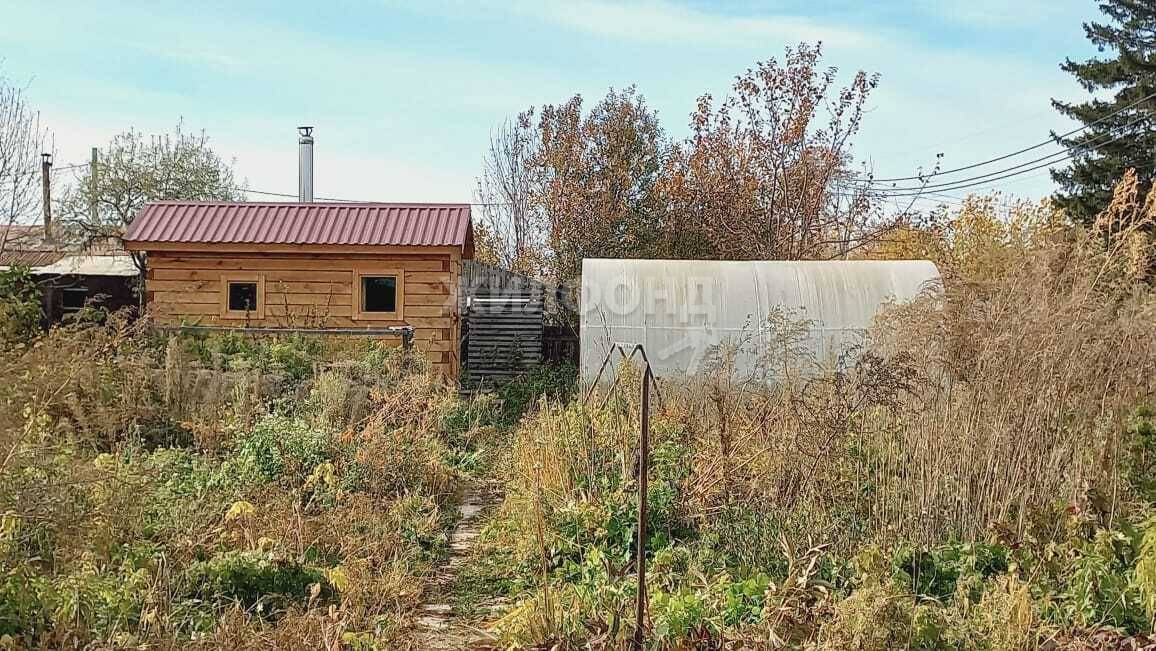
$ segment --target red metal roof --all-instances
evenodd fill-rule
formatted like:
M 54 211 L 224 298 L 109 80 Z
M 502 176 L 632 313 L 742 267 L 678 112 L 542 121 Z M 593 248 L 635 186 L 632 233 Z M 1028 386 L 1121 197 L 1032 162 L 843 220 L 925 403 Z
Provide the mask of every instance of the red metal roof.
M 43 226 L 36 224 L 15 224 L 0 226 L 0 269 L 16 266 L 31 267 L 34 273 L 49 273 L 58 274 L 62 272 L 48 270 L 67 260 L 84 260 L 84 267 L 77 267 L 75 263 L 68 263 L 72 269 L 91 269 L 93 262 L 103 264 L 111 260 L 114 265 L 124 264 L 122 258 L 126 258 L 131 268 L 132 264 L 117 238 L 80 238 L 78 233 L 63 228 L 54 232 L 54 238 L 47 237 Z M 121 275 L 123 274 L 85 273 L 81 275 Z
M 19 266 L 38 267 L 50 265 L 65 257 L 65 253 L 58 251 L 43 251 L 13 250 L 5 248 L 0 254 L 0 267 Z
M 9 225 L 0 225 L 0 240 L 5 250 L 19 249 L 25 251 L 56 251 L 60 249 L 60 243 L 49 240 L 45 236 L 43 225 L 21 224 L 11 224 Z
M 147 204 L 132 222 L 124 240 L 147 250 L 147 243 L 194 243 L 419 246 L 460 246 L 469 255 L 472 251 L 472 230 L 469 204 L 320 203 L 178 202 L 157 202 Z
M 0 267 L 20 266 L 39 267 L 50 265 L 65 257 L 67 243 L 46 239 L 43 225 L 10 224 L 0 226 Z M 81 247 L 70 247 L 76 249 Z

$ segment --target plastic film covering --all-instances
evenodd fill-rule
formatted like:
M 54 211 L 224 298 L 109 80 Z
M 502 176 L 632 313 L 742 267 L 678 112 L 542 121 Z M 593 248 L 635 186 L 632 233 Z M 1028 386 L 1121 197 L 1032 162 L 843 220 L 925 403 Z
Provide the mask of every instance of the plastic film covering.
M 931 261 L 718 261 L 611 259 L 584 259 L 580 301 L 581 370 L 584 381 L 593 381 L 613 343 L 643 344 L 657 376 L 666 378 L 695 374 L 715 360 L 721 343 L 735 351 L 735 373 L 744 377 L 764 373 L 784 340 L 784 321 L 796 330 L 792 345 L 814 363 L 829 364 L 863 344 L 866 331 L 881 308 L 891 302 L 910 300 L 924 291 L 937 291 L 941 283 L 939 271 Z M 770 326 L 772 314 L 779 326 Z

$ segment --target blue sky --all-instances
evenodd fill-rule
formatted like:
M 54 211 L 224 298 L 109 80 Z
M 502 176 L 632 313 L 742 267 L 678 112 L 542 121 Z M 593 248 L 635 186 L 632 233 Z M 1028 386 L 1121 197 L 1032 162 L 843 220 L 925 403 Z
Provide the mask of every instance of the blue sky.
M 93 2 L 8 0 L 0 27 L 0 68 L 11 80 L 28 84 L 28 95 L 54 133 L 59 164 L 86 160 L 88 150 L 130 126 L 147 133 L 168 130 L 182 118 L 188 130 L 205 130 L 219 154 L 235 160 L 237 172 L 254 189 L 293 193 L 296 187 L 296 125 L 316 126 L 316 195 L 382 201 L 469 201 L 492 127 L 524 108 L 563 101 L 575 92 L 595 101 L 610 87 L 638 86 L 671 134 L 681 137 L 697 97 L 705 92 L 724 95 L 733 77 L 758 60 L 780 56 L 786 44 L 822 40 L 827 64 L 837 66 L 845 78 L 859 68 L 882 75 L 853 151 L 882 177 L 908 175 L 943 152 L 945 168 L 967 164 L 1044 140 L 1050 130 L 1071 127 L 1049 107 L 1049 98 L 1081 98 L 1084 91 L 1057 66 L 1067 56 L 1080 59 L 1094 53 L 1079 24 L 1097 15 L 1092 1 L 1065 0 L 685 2 L 659 1 L 623 4 L 602 0 L 510 2 Z M 1037 198 L 1053 190 L 1043 170 L 993 186 L 1014 195 Z

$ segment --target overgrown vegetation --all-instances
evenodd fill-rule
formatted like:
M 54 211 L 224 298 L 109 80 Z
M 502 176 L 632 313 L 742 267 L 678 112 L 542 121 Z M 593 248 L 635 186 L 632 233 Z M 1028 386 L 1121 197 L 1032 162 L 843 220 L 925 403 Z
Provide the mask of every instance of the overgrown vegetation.
M 343 344 L 301 337 L 161 336 L 113 316 L 104 325 L 78 324 L 57 328 L 0 357 L 0 435 L 0 635 L 10 647 L 136 647 L 177 643 L 210 648 L 390 648 L 411 637 L 413 608 L 422 601 L 423 578 L 443 554 L 458 483 L 471 478 L 467 456 L 485 457 L 486 430 L 516 420 L 532 399 L 533 385 L 510 386 L 505 401 L 490 397 L 469 403 L 397 348 L 370 342 Z
M 831 366 L 793 354 L 775 386 L 733 375 L 724 346 L 711 371 L 684 385 L 662 385 L 662 400 L 652 409 L 648 512 L 648 646 L 655 648 L 780 647 L 890 649 L 1110 648 L 1146 643 L 1153 631 L 1156 553 L 1152 482 L 1156 301 L 1149 284 L 1155 197 L 1142 195 L 1131 174 L 1090 231 L 1069 227 L 1042 211 L 1017 228 L 944 240 L 939 257 L 947 272 L 947 287 L 882 314 L 865 349 Z M 510 602 L 491 629 L 505 646 L 623 648 L 634 635 L 638 393 L 638 374 L 626 366 L 618 390 L 589 400 L 548 401 L 518 426 L 509 451 L 507 500 L 487 531 L 466 587 Z M 788 320 L 771 318 L 764 328 L 789 351 L 800 330 Z M 964 233 L 984 232 L 976 214 L 949 224 Z
M 806 331 L 786 313 L 772 313 L 762 328 L 780 353 L 763 361 L 777 382 L 734 374 L 735 342 L 715 349 L 702 374 L 683 384 L 663 383 L 652 407 L 648 510 L 648 648 L 976 649 L 1109 648 L 1151 640 L 1156 610 L 1156 418 L 1152 409 L 1156 356 L 1151 229 L 1156 203 L 1130 174 L 1091 230 L 1069 226 L 1048 209 L 1025 209 L 1015 221 L 999 221 L 977 200 L 933 230 L 913 231 L 865 254 L 893 258 L 916 246 L 943 265 L 946 287 L 881 314 L 865 348 L 832 364 L 808 358 L 798 340 Z M 72 322 L 3 352 L 0 421 L 0 633 L 16 647 L 391 648 L 422 645 L 415 619 L 436 568 L 443 562 L 459 496 L 466 482 L 499 482 L 506 496 L 450 588 L 456 616 L 471 619 L 505 648 L 620 648 L 634 636 L 639 375 L 627 365 L 614 392 L 577 392 L 573 369 L 545 369 L 497 391 L 464 399 L 400 350 L 381 343 L 297 337 L 163 336 L 113 314 L 102 323 Z
M 1156 603 L 1156 423 L 1154 404 L 1156 298 L 1150 288 L 1156 199 L 1130 174 L 1090 230 L 1069 226 L 1049 209 L 1025 207 L 1014 221 L 993 218 L 989 202 L 973 201 L 933 230 L 913 230 L 864 254 L 895 258 L 917 248 L 944 267 L 946 287 L 882 313 L 864 348 L 833 363 L 807 358 L 799 339 L 806 331 L 785 312 L 773 312 L 762 327 L 778 354 L 763 361 L 776 384 L 733 372 L 737 341 L 719 346 L 692 382 L 662 384 L 652 407 L 648 510 L 648 648 L 974 649 L 1109 648 L 1152 641 Z M 0 354 L 0 460 L 0 636 L 14 647 L 385 648 L 421 646 L 416 618 L 435 569 L 443 563 L 458 500 L 467 482 L 500 483 L 506 496 L 451 586 L 456 616 L 471 619 L 505 648 L 621 648 L 632 639 L 636 579 L 639 375 L 627 365 L 614 392 L 576 392 L 574 369 L 546 369 L 490 393 L 464 398 L 401 351 L 382 343 L 299 337 L 162 335 L 112 314 L 102 322 L 78 321 L 32 337 Z

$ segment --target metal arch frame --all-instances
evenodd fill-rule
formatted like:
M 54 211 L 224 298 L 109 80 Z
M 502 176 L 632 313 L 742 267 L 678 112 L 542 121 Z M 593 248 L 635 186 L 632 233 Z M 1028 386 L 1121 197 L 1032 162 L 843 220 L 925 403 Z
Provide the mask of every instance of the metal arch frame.
M 653 367 L 646 353 L 644 346 L 640 343 L 618 342 L 612 342 L 610 349 L 607 353 L 596 375 L 592 381 L 582 404 L 587 405 L 615 352 L 619 353 L 623 361 L 631 361 L 635 354 L 639 354 L 645 364 L 644 374 L 648 377 L 661 407 L 663 401 L 656 377 L 653 372 Z M 621 375 L 617 373 L 607 390 L 606 396 L 598 407 L 604 406 L 610 395 L 617 386 Z M 626 348 L 630 349 L 628 354 Z
M 652 365 L 642 343 L 613 342 L 601 366 L 588 391 L 583 404 L 587 405 L 604 371 L 617 350 L 622 360 L 629 362 L 638 353 L 644 362 L 640 401 L 638 477 L 638 502 L 636 551 L 635 564 L 638 580 L 635 610 L 635 631 L 630 645 L 633 650 L 640 651 L 644 648 L 645 624 L 648 608 L 646 581 L 647 502 L 648 496 L 650 390 L 652 386 L 661 406 L 662 399 Z M 616 374 L 600 406 L 604 405 L 618 384 L 621 374 Z

